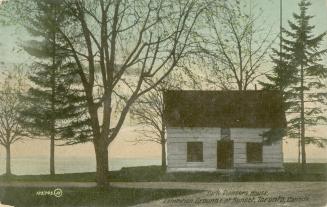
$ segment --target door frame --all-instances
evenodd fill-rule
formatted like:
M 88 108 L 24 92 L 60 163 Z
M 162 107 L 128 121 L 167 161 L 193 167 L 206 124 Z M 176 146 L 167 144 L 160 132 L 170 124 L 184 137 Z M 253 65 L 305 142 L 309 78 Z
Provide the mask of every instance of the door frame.
M 227 140 L 218 140 L 217 143 L 217 151 L 216 149 L 217 155 L 216 154 L 217 159 L 217 169 L 233 169 L 234 165 L 234 141 L 229 139 Z M 223 143 L 226 145 L 226 143 L 228 143 L 227 146 L 229 146 L 229 150 L 226 151 L 225 166 L 221 166 L 221 157 L 219 155 L 220 151 L 219 150 L 219 146 L 222 142 Z M 227 164 L 227 160 L 229 154 L 230 161 Z

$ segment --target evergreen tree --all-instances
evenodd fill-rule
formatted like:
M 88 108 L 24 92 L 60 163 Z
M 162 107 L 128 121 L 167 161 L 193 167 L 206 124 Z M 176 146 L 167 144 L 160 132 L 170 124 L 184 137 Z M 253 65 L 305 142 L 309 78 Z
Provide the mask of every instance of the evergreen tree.
M 323 116 L 323 112 L 321 105 L 326 104 L 326 94 L 321 92 L 326 88 L 324 81 L 327 76 L 327 69 L 321 63 L 322 57 L 327 53 L 326 49 L 321 50 L 320 46 L 326 33 L 315 36 L 313 31 L 315 27 L 309 24 L 309 20 L 314 17 L 307 14 L 307 10 L 311 3 L 306 0 L 302 0 L 299 4 L 300 14 L 293 14 L 294 21 L 288 21 L 290 30 L 283 29 L 283 33 L 287 36 L 282 41 L 283 45 L 282 47 L 284 52 L 279 52 L 275 51 L 277 58 L 272 58 L 275 65 L 272 75 L 266 76 L 271 83 L 262 84 L 266 89 L 275 88 L 283 91 L 288 111 L 291 114 L 288 122 L 289 128 L 288 133 L 291 138 L 299 138 L 300 142 L 302 163 L 304 168 L 306 161 L 306 157 L 305 144 L 314 144 L 323 147 L 327 140 L 323 137 L 314 136 L 314 127 L 327 121 L 326 117 Z
M 24 49 L 32 56 L 36 58 L 29 78 L 33 85 L 25 96 L 22 97 L 27 104 L 27 108 L 20 113 L 25 117 L 23 123 L 32 135 L 45 136 L 50 138 L 50 174 L 55 174 L 54 153 L 55 155 L 55 140 L 61 139 L 67 144 L 73 144 L 87 141 L 90 132 L 87 127 L 88 121 L 85 105 L 84 97 L 78 92 L 76 84 L 76 69 L 75 64 L 70 62 L 67 58 L 67 51 L 59 45 L 58 31 L 56 29 L 56 25 L 62 23 L 65 17 L 62 6 L 59 1 L 45 0 L 37 0 L 39 11 L 35 17 L 31 17 L 31 24 L 25 26 L 30 34 L 40 39 L 31 41 L 24 45 Z

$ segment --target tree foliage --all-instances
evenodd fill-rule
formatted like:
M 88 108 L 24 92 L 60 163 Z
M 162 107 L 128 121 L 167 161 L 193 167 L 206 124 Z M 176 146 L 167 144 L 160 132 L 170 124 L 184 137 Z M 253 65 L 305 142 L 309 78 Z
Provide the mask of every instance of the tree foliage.
M 62 1 L 41 0 L 43 1 L 34 1 L 37 5 L 38 11 L 33 15 L 28 16 L 27 22 L 24 26 L 34 38 L 39 38 L 27 42 L 23 45 L 23 49 L 30 55 L 35 58 L 30 71 L 29 79 L 33 84 L 26 95 L 22 97 L 28 104 L 29 107 L 21 113 L 26 117 L 24 125 L 35 135 L 48 136 L 52 136 L 63 141 L 67 144 L 71 144 L 88 141 L 90 131 L 87 126 L 88 119 L 85 118 L 86 110 L 85 98 L 79 89 L 77 81 L 78 77 L 76 69 L 76 64 L 68 58 L 65 48 L 61 47 L 62 42 L 59 37 L 59 33 L 56 28 L 56 24 L 63 24 L 66 17 L 63 13 Z
M 310 20 L 314 17 L 308 14 L 308 9 L 311 4 L 308 0 L 303 0 L 299 3 L 300 13 L 293 14 L 294 21 L 288 21 L 289 26 L 289 30 L 283 28 L 283 34 L 287 35 L 282 40 L 282 52 L 274 51 L 273 62 L 276 63 L 272 74 L 267 76 L 269 83 L 262 83 L 266 89 L 278 89 L 284 92 L 285 106 L 289 113 L 288 128 L 288 135 L 292 138 L 298 138 L 300 142 L 302 154 L 302 162 L 304 165 L 306 161 L 305 144 L 314 144 L 323 147 L 326 142 L 326 137 L 321 137 L 314 134 L 315 127 L 326 122 L 327 120 L 324 114 L 323 107 L 326 103 L 326 93 L 323 92 L 326 88 L 325 82 L 327 75 L 327 70 L 321 62 L 323 57 L 327 53 L 327 49 L 320 49 L 322 41 L 326 34 L 324 33 L 318 35 L 314 35 L 314 30 L 315 26 L 310 25 Z
M 108 146 L 116 138 L 133 103 L 140 97 L 155 87 L 174 69 L 182 65 L 183 58 L 189 53 L 193 45 L 190 37 L 199 16 L 203 10 L 203 6 L 200 1 L 190 0 L 167 1 L 159 0 L 142 0 L 138 1 L 116 0 L 62 0 L 62 4 L 65 9 L 61 11 L 65 17 L 63 23 L 54 22 L 52 26 L 59 32 L 58 39 L 61 49 L 65 50 L 66 57 L 76 64 L 76 69 L 78 76 L 78 81 L 85 96 L 92 134 L 92 139 L 95 150 L 97 165 L 97 183 L 102 186 L 107 184 L 108 160 Z M 33 1 L 20 0 L 12 2 L 16 8 L 36 12 L 40 10 L 39 6 Z
M 74 85 L 77 77 L 75 64 L 67 59 L 67 55 L 64 49 L 60 47 L 60 41 L 55 24 L 62 25 L 66 16 L 62 14 L 64 9 L 61 1 L 42 0 L 33 2 L 39 10 L 24 18 L 21 22 L 25 22 L 24 26 L 35 39 L 23 44 L 23 49 L 34 58 L 33 64 L 31 65 L 32 69 L 30 72 L 29 79 L 33 85 L 26 94 L 21 97 L 27 106 L 20 114 L 25 117 L 23 124 L 26 129 L 35 136 L 40 137 L 47 137 L 50 141 L 50 174 L 55 174 L 55 165 L 54 161 L 55 151 L 55 140 L 61 139 L 68 144 L 88 141 L 90 130 L 84 130 L 87 126 L 87 119 L 82 120 L 85 115 L 86 109 L 85 102 L 81 93 L 74 89 Z

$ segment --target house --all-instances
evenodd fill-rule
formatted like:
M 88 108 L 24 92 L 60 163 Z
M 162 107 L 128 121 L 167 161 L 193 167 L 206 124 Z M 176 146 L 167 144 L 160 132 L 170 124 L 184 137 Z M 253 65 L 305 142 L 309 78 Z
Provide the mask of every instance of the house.
M 283 171 L 282 133 L 275 133 L 274 139 L 263 135 L 271 132 L 285 129 L 286 125 L 286 120 L 282 102 L 282 95 L 276 91 L 184 91 L 170 90 L 164 92 L 164 120 L 166 124 L 167 148 L 167 172 L 190 171 L 219 171 L 223 172 L 242 171 Z

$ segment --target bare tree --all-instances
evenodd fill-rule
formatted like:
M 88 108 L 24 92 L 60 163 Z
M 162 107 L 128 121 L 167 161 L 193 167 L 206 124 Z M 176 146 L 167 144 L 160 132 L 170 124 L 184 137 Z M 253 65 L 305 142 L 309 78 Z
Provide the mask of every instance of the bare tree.
M 224 1 L 224 3 L 217 2 L 217 4 L 207 9 L 206 16 L 206 20 L 209 31 L 205 30 L 206 34 L 203 34 L 204 42 L 201 47 L 205 55 L 205 63 L 211 71 L 210 76 L 208 80 L 222 89 L 231 89 L 246 90 L 259 77 L 263 75 L 268 71 L 261 68 L 261 64 L 266 60 L 268 51 L 275 38 L 271 39 L 271 31 L 264 30 L 259 24 L 258 20 L 262 18 L 260 14 L 254 14 L 252 11 L 255 7 L 250 0 L 250 4 L 243 5 L 237 0 L 231 1 Z
M 161 145 L 161 161 L 162 168 L 166 168 L 166 147 L 165 149 L 166 141 L 165 123 L 163 120 L 163 108 L 164 104 L 163 100 L 162 93 L 165 88 L 162 84 L 152 90 L 146 94 L 141 98 L 136 103 L 131 110 L 132 119 L 134 119 L 140 128 L 135 131 L 141 136 L 136 137 L 135 143 L 149 142 L 153 142 L 157 143 Z
M 65 24 L 53 25 L 59 33 L 58 41 L 63 43 L 62 48 L 70 59 L 76 63 L 82 89 L 85 94 L 93 137 L 93 141 L 96 157 L 96 178 L 99 186 L 105 186 L 108 182 L 108 146 L 116 138 L 133 103 L 140 97 L 148 92 L 162 82 L 171 71 L 183 65 L 182 61 L 194 46 L 191 36 L 198 18 L 203 10 L 203 2 L 192 0 L 140 0 L 136 1 L 120 0 L 63 0 L 64 7 L 61 11 L 67 16 Z M 38 10 L 37 5 L 30 1 L 20 0 L 12 3 L 22 2 L 24 6 L 15 8 L 29 11 L 30 20 L 34 12 Z
M 166 79 L 159 84 L 153 89 L 143 96 L 132 106 L 130 113 L 132 118 L 136 123 L 140 127 L 136 131 L 139 135 L 133 142 L 137 143 L 152 142 L 157 143 L 161 145 L 161 164 L 163 169 L 167 168 L 166 167 L 166 126 L 164 116 L 164 108 L 165 110 L 163 95 L 164 91 L 168 90 L 172 90 L 191 89 L 200 88 L 201 83 L 198 80 L 198 75 L 188 69 L 188 67 L 184 67 L 184 69 L 178 73 L 173 73 L 169 75 Z
M 11 174 L 11 145 L 20 140 L 25 136 L 23 129 L 20 125 L 20 115 L 19 111 L 22 106 L 19 96 L 22 91 L 22 78 L 20 72 L 15 71 L 13 72 L 5 72 L 5 76 L 2 81 L 1 85 L 0 98 L 0 144 L 5 148 L 6 152 L 6 174 L 9 175 Z

